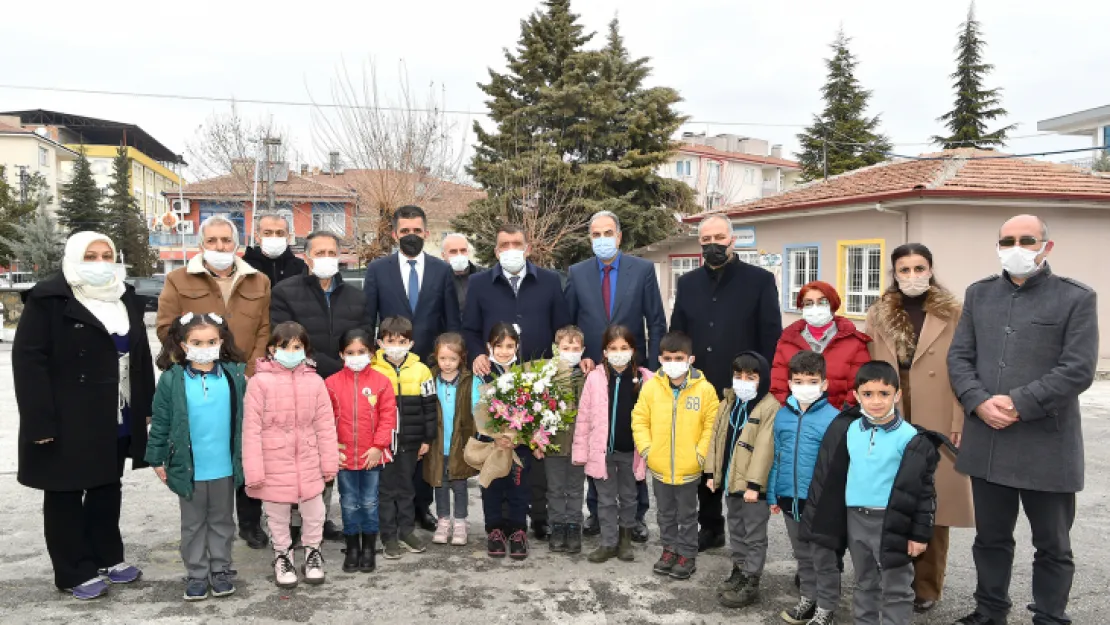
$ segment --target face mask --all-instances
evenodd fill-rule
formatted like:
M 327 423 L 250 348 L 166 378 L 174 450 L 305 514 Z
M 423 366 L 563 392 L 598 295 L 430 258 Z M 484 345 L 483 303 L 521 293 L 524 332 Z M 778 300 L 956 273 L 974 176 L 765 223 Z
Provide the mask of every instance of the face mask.
M 525 259 L 524 250 L 503 250 L 499 256 L 499 261 L 503 269 L 512 274 L 519 273 L 525 266 Z
M 420 254 L 424 247 L 424 239 L 418 235 L 414 234 L 407 234 L 399 238 L 399 246 L 401 253 L 410 258 L 413 258 Z
M 748 402 L 756 397 L 758 390 L 758 383 L 746 380 L 734 379 L 732 385 L 735 394 L 738 400 L 742 402 Z
M 449 263 L 453 271 L 460 273 L 466 270 L 469 265 L 469 260 L 468 256 L 460 254 L 452 257 L 449 259 Z
M 607 361 L 614 367 L 621 368 L 627 366 L 631 361 L 633 353 L 630 351 L 611 351 L 606 354 Z
M 274 359 L 283 366 L 289 369 L 293 369 L 305 360 L 305 353 L 303 349 L 291 351 L 279 349 L 274 352 Z
M 576 366 L 580 363 L 583 353 L 581 352 L 564 352 L 560 351 L 560 358 L 570 366 Z
M 286 239 L 281 237 L 263 237 L 261 240 L 261 250 L 263 254 L 272 259 L 280 257 L 286 250 L 288 246 Z
M 684 361 L 677 362 L 662 362 L 661 367 L 666 375 L 671 378 L 679 378 L 685 376 L 689 370 L 689 363 Z
M 804 308 L 802 312 L 802 316 L 806 323 L 812 326 L 819 327 L 825 326 L 831 322 L 833 318 L 829 305 L 818 305 L 808 308 Z
M 223 252 L 212 250 L 204 250 L 203 255 L 203 261 L 219 272 L 227 269 L 232 266 L 235 256 L 233 252 Z
M 383 350 L 387 358 L 393 361 L 401 361 L 405 359 L 411 350 L 411 346 L 384 346 Z
M 599 259 L 606 260 L 614 258 L 618 252 L 617 241 L 615 237 L 600 237 L 592 239 L 592 249 L 594 253 Z
M 928 275 L 916 276 L 909 279 L 897 278 L 899 288 L 903 294 L 909 297 L 917 297 L 929 290 L 930 286 L 931 274 Z
M 214 362 L 219 358 L 221 345 L 201 347 L 186 345 L 186 359 L 197 364 L 208 364 Z
M 517 359 L 515 355 L 510 358 L 507 362 L 500 362 L 492 355 L 493 353 L 492 346 L 489 349 L 490 356 L 489 357 L 492 362 L 506 369 L 510 367 L 515 363 Z
M 791 393 L 799 403 L 806 404 L 811 404 L 815 402 L 822 396 L 823 392 L 820 385 L 808 384 L 798 384 L 790 383 Z
M 92 262 L 82 262 L 77 265 L 76 270 L 78 276 L 85 284 L 95 287 L 105 286 L 111 283 L 116 274 L 115 263 L 100 261 L 94 261 Z
M 344 360 L 347 367 L 353 371 L 359 372 L 365 369 L 371 363 L 371 358 L 369 354 L 364 354 L 362 355 L 346 356 Z
M 870 422 L 875 422 L 882 421 L 894 414 L 895 410 L 895 406 L 893 403 L 890 409 L 885 415 L 879 416 L 874 416 L 869 413 L 861 404 L 861 412 L 866 419 Z
M 720 267 L 727 263 L 729 256 L 728 248 L 724 245 L 720 244 L 708 244 L 702 246 L 702 255 L 706 262 L 711 267 Z
M 1029 276 L 1036 272 L 1039 268 L 1035 259 L 1040 253 L 1044 251 L 1045 247 L 1043 244 L 1040 250 L 1030 250 L 1017 246 L 1010 248 L 1002 249 L 998 249 L 998 254 L 1003 268 L 1010 276 L 1018 278 L 1024 278 Z
M 332 257 L 320 257 L 312 259 L 313 266 L 312 269 L 313 275 L 320 279 L 331 279 L 338 271 L 338 258 Z

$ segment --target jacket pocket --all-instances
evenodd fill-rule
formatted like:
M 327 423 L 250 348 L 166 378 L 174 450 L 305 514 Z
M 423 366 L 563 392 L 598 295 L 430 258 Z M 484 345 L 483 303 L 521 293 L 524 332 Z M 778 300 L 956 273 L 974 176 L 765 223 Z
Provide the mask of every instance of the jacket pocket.
M 198 300 L 214 295 L 211 291 L 206 289 L 185 288 L 177 290 L 180 296 L 190 300 Z

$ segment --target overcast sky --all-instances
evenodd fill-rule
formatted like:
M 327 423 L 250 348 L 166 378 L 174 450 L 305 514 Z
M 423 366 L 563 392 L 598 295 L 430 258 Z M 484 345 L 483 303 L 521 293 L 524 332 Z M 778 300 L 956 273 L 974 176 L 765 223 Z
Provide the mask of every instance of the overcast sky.
M 15 15 L 9 6 L 0 20 L 0 84 L 297 101 L 329 101 L 331 81 L 341 61 L 354 69 L 375 58 L 384 91 L 393 88 L 402 59 L 413 85 L 443 84 L 449 109 L 484 111 L 484 95 L 474 84 L 486 80 L 488 67 L 503 68 L 502 47 L 515 47 L 521 20 L 539 4 L 524 0 L 457 0 L 269 2 L 265 10 L 247 10 L 247 3 L 230 0 L 181 3 L 121 1 L 94 3 L 60 0 L 50 4 L 50 13 Z M 680 109 L 696 121 L 753 123 L 758 125 L 693 124 L 688 130 L 738 133 L 784 144 L 790 154 L 797 148 L 796 129 L 779 125 L 806 124 L 820 107 L 819 89 L 825 79 L 824 57 L 839 25 L 849 34 L 859 63 L 858 79 L 874 93 L 869 112 L 882 114 L 882 129 L 898 144 L 922 143 L 943 130 L 934 119 L 951 107 L 955 36 L 968 8 L 964 0 L 909 2 L 902 0 L 795 0 L 790 2 L 731 0 L 577 0 L 573 6 L 588 29 L 599 33 L 591 45 L 601 46 L 607 21 L 618 14 L 631 53 L 653 58 L 651 83 L 675 87 L 684 99 Z M 1003 87 L 1009 122 L 1020 124 L 1014 135 L 1035 134 L 1036 121 L 1110 103 L 1110 3 L 1105 0 L 978 0 L 977 13 L 989 44 L 985 57 L 997 67 L 986 85 Z M 138 124 L 174 151 L 182 152 L 200 123 L 227 104 L 19 90 L 0 86 L 0 110 L 44 108 Z M 248 116 L 271 115 L 290 130 L 305 159 L 322 161 L 312 140 L 311 109 L 303 107 L 241 105 Z M 1089 146 L 1088 139 L 1052 136 L 1012 140 L 1011 153 Z M 913 155 L 934 149 L 923 145 L 899 145 L 894 150 Z

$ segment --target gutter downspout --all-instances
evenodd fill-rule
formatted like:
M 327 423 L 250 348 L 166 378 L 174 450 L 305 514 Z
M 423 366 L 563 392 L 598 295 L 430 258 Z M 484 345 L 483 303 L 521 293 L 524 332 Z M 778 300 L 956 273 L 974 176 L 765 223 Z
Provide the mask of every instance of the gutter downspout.
M 880 213 L 885 213 L 899 215 L 901 216 L 902 226 L 902 244 L 905 244 L 909 242 L 908 231 L 908 216 L 907 212 L 888 208 L 883 206 L 882 202 L 877 202 L 875 205 L 875 210 Z

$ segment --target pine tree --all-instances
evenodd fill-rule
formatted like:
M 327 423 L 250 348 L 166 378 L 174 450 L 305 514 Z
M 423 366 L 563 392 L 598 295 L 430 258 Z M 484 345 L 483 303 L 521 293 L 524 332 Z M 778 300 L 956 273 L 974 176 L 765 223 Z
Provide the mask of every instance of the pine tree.
M 131 166 L 126 147 L 120 146 L 113 161 L 113 178 L 110 186 L 105 209 L 107 234 L 113 241 L 124 262 L 132 267 L 129 275 L 150 276 L 155 258 L 149 243 L 149 230 L 138 203 L 131 190 Z
M 983 51 L 987 43 L 983 40 L 980 25 L 974 14 L 974 0 L 969 7 L 967 18 L 961 26 L 957 47 L 957 69 L 951 76 L 955 81 L 956 99 L 954 108 L 939 118 L 951 133 L 948 137 L 934 136 L 933 142 L 941 144 L 945 150 L 966 147 L 987 148 L 1004 145 L 1009 132 L 1017 127 L 1012 124 L 987 133 L 987 122 L 1008 115 L 1006 109 L 1001 106 L 1001 88 L 987 89 L 982 85 L 986 76 L 994 66 L 983 61 Z
M 47 185 L 45 178 L 39 173 L 28 174 L 21 171 L 18 176 L 22 178 L 16 187 L 8 183 L 5 166 L 0 165 L 0 237 L 11 240 L 16 238 L 15 226 L 23 222 L 27 216 L 33 213 L 42 197 L 48 204 L 51 198 L 46 195 Z M 13 251 L 6 245 L 0 242 L 0 262 L 4 262 L 13 257 Z
M 821 91 L 825 104 L 822 114 L 814 116 L 814 123 L 797 136 L 801 144 L 801 151 L 796 154 L 801 164 L 803 180 L 812 180 L 853 170 L 883 161 L 891 148 L 890 140 L 878 131 L 881 116 L 867 117 L 865 113 L 871 92 L 862 88 L 855 76 L 857 61 L 849 49 L 850 38 L 841 29 L 831 45 L 834 54 L 825 61 L 829 76 Z
M 83 146 L 74 164 L 71 181 L 62 188 L 60 208 L 58 212 L 58 220 L 69 235 L 79 231 L 89 230 L 103 232 L 105 217 L 100 207 L 101 193 L 92 175 L 91 168 Z
M 63 255 L 65 239 L 58 229 L 57 225 L 46 209 L 46 202 L 41 200 L 39 206 L 29 218 L 14 226 L 13 238 L 0 237 L 0 242 L 12 250 L 13 257 L 18 260 L 23 268 L 31 269 L 35 280 L 41 280 L 51 276 L 60 269 Z

